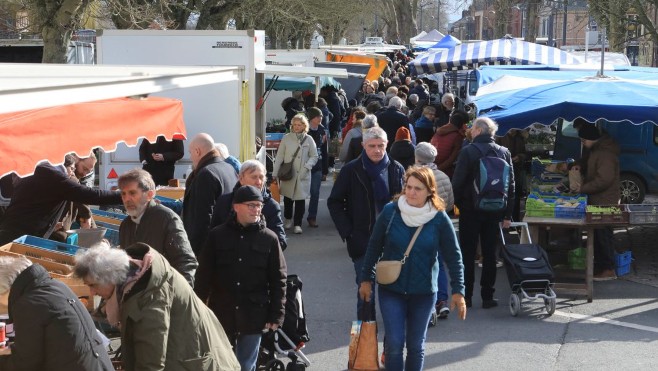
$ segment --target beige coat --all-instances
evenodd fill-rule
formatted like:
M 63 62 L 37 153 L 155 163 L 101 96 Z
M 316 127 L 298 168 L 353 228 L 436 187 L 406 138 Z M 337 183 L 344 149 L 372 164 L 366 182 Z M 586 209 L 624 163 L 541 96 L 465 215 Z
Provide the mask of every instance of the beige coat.
M 286 181 L 280 181 L 280 194 L 293 200 L 304 200 L 310 195 L 311 170 L 318 160 L 317 149 L 313 138 L 306 134 L 306 138 L 294 161 L 293 166 L 295 173 L 293 179 Z M 276 178 L 279 168 L 283 162 L 289 162 L 293 160 L 292 157 L 299 146 L 299 142 L 295 133 L 288 133 L 283 138 L 278 149 L 273 169 L 273 173 Z

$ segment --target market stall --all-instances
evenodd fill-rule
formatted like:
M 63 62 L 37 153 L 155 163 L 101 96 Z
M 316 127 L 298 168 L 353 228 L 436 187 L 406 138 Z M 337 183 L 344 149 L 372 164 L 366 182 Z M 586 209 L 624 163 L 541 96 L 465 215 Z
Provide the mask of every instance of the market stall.
M 593 299 L 594 229 L 607 227 L 624 228 L 635 225 L 654 224 L 658 221 L 658 205 L 641 204 L 637 205 L 587 205 L 587 195 L 572 193 L 573 184 L 581 182 L 579 164 L 563 161 L 541 160 L 535 157 L 532 161 L 532 176 L 530 186 L 530 193 L 526 201 L 524 222 L 527 222 L 530 228 L 531 238 L 550 250 L 548 233 L 556 228 L 577 230 L 577 241 L 561 242 L 562 246 L 558 246 L 559 250 L 568 251 L 568 258 L 566 262 L 557 262 L 564 277 L 577 277 L 584 278 L 584 283 L 559 282 L 555 285 L 558 293 L 570 295 L 584 295 L 590 303 Z M 621 276 L 630 273 L 631 251 L 629 250 L 616 254 L 616 275 Z M 586 238 L 585 248 L 581 247 L 581 236 L 584 231 Z

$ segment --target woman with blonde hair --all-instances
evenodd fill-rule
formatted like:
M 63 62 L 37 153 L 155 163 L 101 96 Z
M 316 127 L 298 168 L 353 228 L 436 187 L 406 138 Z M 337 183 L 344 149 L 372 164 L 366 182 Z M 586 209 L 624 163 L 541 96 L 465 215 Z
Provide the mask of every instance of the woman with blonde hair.
M 361 274 L 359 293 L 363 300 L 370 301 L 372 282 L 375 278 L 375 266 L 378 261 L 404 261 L 398 278 L 391 284 L 378 284 L 379 305 L 384 324 L 385 334 L 384 350 L 386 355 L 386 370 L 422 371 L 424 360 L 424 345 L 428 323 L 436 302 L 438 274 L 441 267 L 439 256 L 445 263 L 451 276 L 452 296 L 452 308 L 457 307 L 459 318 L 466 319 L 466 304 L 464 298 L 464 268 L 460 250 L 453 226 L 444 209 L 444 202 L 438 195 L 434 174 L 429 168 L 413 166 L 406 171 L 403 192 L 392 202 L 386 205 L 378 217 L 369 241 Z M 403 362 L 403 350 L 406 343 L 407 357 Z
M 298 114 L 291 119 L 291 132 L 284 136 L 278 149 L 273 169 L 273 178 L 280 182 L 280 192 L 284 197 L 284 216 L 285 220 L 284 227 L 289 230 L 294 224 L 294 234 L 302 234 L 301 224 L 305 211 L 305 200 L 310 194 L 311 170 L 319 159 L 315 142 L 312 137 L 307 134 L 309 130 L 309 122 L 304 114 Z M 279 179 L 279 170 L 282 164 L 292 162 L 293 172 L 292 179 L 286 180 Z

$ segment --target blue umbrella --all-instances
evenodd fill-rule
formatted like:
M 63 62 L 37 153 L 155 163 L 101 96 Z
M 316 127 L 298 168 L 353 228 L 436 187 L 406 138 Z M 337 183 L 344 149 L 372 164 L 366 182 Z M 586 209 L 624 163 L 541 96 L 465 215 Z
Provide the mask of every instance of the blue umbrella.
M 541 64 L 545 65 L 568 64 L 581 64 L 580 60 L 574 56 L 559 49 L 506 37 L 496 40 L 462 44 L 450 49 L 427 54 L 420 56 L 410 62 L 412 73 L 418 74 L 430 74 L 448 70 L 468 69 L 477 64 L 488 64 L 492 63 L 505 64 Z
M 549 125 L 558 118 L 572 121 L 579 116 L 591 122 L 603 119 L 612 122 L 620 122 L 627 121 L 637 125 L 647 122 L 656 122 L 658 115 L 658 83 L 649 81 L 627 80 L 611 77 L 592 77 L 575 80 L 559 82 L 517 90 L 494 93 L 475 98 L 475 102 L 480 113 L 493 119 L 499 124 L 499 133 L 504 133 L 513 128 L 524 128 L 534 123 Z

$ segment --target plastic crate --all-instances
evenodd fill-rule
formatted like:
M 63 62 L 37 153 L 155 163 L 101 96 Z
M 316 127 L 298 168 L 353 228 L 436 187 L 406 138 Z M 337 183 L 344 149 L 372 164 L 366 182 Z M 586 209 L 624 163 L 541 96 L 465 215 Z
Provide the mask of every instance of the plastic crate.
M 118 246 L 120 243 L 118 226 L 106 222 L 96 221 L 98 227 L 106 228 L 106 230 L 104 238 L 110 242 L 111 246 Z
M 279 146 L 281 141 L 285 135 L 287 133 L 266 133 L 266 149 L 278 149 Z
M 566 167 L 566 161 L 560 161 L 540 159 L 535 157 L 531 162 L 531 173 L 533 177 L 540 178 L 550 178 L 557 177 L 561 178 L 567 176 Z M 560 164 L 564 164 L 565 171 L 563 172 L 551 171 L 552 166 L 550 165 L 560 166 Z
M 73 255 L 77 252 L 80 247 L 73 245 L 60 242 L 52 240 L 45 239 L 33 236 L 28 235 L 24 235 L 14 240 L 14 242 L 25 245 L 33 246 L 38 248 L 52 251 L 63 254 Z
M 631 264 L 632 260 L 632 251 L 627 251 L 620 254 L 616 252 L 615 257 L 616 266 L 615 271 L 617 276 L 622 276 L 630 273 Z
M 625 205 L 598 205 L 596 206 L 608 207 L 619 210 L 611 213 L 605 212 L 588 211 L 586 210 L 585 220 L 587 224 L 629 224 L 629 213 Z
M 629 224 L 654 224 L 658 223 L 658 204 L 640 204 L 638 205 L 627 205 L 629 212 Z

